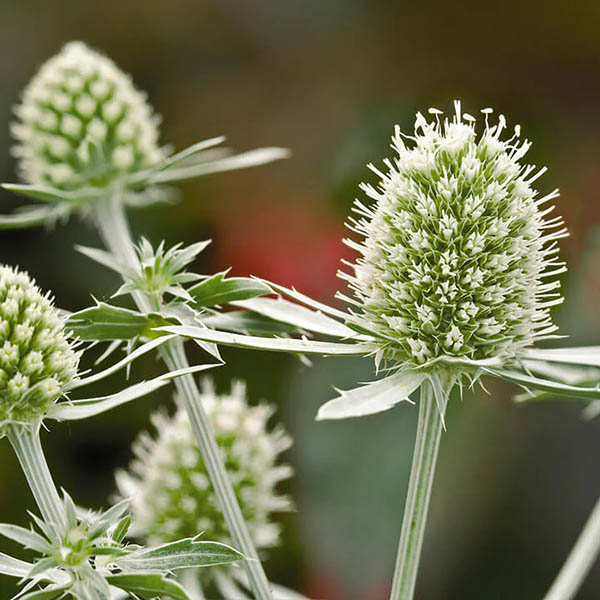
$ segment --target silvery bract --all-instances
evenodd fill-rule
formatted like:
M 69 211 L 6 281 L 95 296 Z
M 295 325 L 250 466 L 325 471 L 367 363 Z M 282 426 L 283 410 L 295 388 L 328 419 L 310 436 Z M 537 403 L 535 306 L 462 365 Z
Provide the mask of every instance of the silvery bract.
M 132 534 L 152 544 L 163 543 L 203 532 L 203 538 L 231 544 L 231 539 L 212 487 L 188 418 L 181 406 L 172 417 L 161 411 L 153 415 L 152 420 L 156 433 L 154 437 L 147 433 L 141 434 L 134 443 L 135 458 L 127 471 L 118 471 L 117 480 L 120 495 L 131 500 Z M 230 393 L 217 395 L 211 382 L 205 380 L 200 399 L 209 419 L 251 536 L 258 549 L 270 548 L 278 544 L 280 527 L 273 519 L 273 512 L 291 510 L 290 500 L 276 491 L 278 483 L 291 475 L 291 467 L 278 462 L 279 455 L 290 446 L 291 441 L 280 425 L 270 430 L 267 424 L 274 412 L 273 407 L 265 404 L 251 406 L 247 404 L 245 386 L 242 382 L 234 382 Z M 243 570 L 234 569 L 229 574 L 243 576 Z M 210 570 L 201 574 L 210 577 L 216 571 Z

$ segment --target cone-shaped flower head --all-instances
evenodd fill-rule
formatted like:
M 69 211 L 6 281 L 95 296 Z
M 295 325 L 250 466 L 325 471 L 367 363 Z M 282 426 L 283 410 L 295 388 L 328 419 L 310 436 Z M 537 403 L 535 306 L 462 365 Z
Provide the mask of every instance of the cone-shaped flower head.
M 21 176 L 28 183 L 36 185 L 48 185 L 65 190 L 74 190 L 86 186 L 104 186 L 125 174 L 153 166 L 164 157 L 158 145 L 158 121 L 144 94 L 135 89 L 129 76 L 122 72 L 110 59 L 91 49 L 81 42 L 71 42 L 44 64 L 24 91 L 21 103 L 15 110 L 18 120 L 13 126 L 13 133 L 18 143 L 14 150 L 19 160 Z
M 193 537 L 204 531 L 203 539 L 231 544 L 231 540 L 185 411 L 180 406 L 172 417 L 162 413 L 155 414 L 152 420 L 157 432 L 155 439 L 146 433 L 139 436 L 133 446 L 135 457 L 128 472 L 118 472 L 117 479 L 119 493 L 124 497 L 129 497 L 132 517 L 131 533 L 152 544 L 168 542 L 187 537 Z M 208 415 L 218 444 L 224 454 L 225 464 L 253 540 L 257 548 L 273 547 L 278 542 L 280 526 L 272 520 L 272 512 L 290 510 L 290 499 L 277 493 L 277 483 L 291 475 L 291 466 L 278 464 L 278 455 L 290 446 L 291 440 L 280 426 L 269 431 L 267 424 L 274 411 L 272 407 L 264 404 L 253 406 L 247 404 L 244 383 L 235 382 L 229 394 L 217 395 L 208 380 L 203 386 L 200 399 Z
M 347 243 L 361 254 L 349 274 L 343 274 L 354 294 L 351 324 L 381 340 L 380 355 L 404 366 L 422 366 L 454 359 L 481 360 L 493 358 L 503 361 L 515 356 L 523 348 L 555 332 L 548 307 L 561 301 L 555 276 L 565 268 L 558 260 L 556 239 L 567 235 L 560 217 L 544 218 L 552 209 L 548 202 L 559 195 L 557 190 L 541 198 L 531 184 L 545 171 L 521 162 L 531 143 L 521 140 L 518 125 L 512 136 L 504 136 L 505 118 L 491 125 L 488 108 L 479 134 L 474 117 L 462 113 L 458 101 L 453 119 L 441 119 L 439 110 L 431 109 L 432 121 L 418 113 L 413 137 L 405 135 L 397 127 L 391 143 L 398 157 L 385 161 L 384 173 L 370 166 L 381 178 L 378 188 L 363 184 L 362 188 L 376 203 L 367 205 L 357 199 L 355 209 L 360 216 L 349 227 L 364 237 L 361 243 L 347 239 Z
M 47 408 L 63 394 L 65 387 L 77 378 L 78 353 L 74 351 L 65 331 L 64 323 L 48 296 L 44 296 L 28 275 L 6 266 L 0 266 L 0 437 L 4 435 L 8 426 L 19 423 L 27 424 L 42 416 Z

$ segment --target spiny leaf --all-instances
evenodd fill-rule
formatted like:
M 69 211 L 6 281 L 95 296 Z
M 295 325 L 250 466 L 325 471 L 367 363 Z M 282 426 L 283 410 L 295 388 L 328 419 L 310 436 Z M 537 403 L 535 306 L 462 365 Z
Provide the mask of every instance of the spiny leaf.
M 275 320 L 313 332 L 340 338 L 352 338 L 357 336 L 356 332 L 334 319 L 318 311 L 313 310 L 281 298 L 276 299 L 268 298 L 255 298 L 247 300 L 231 302 L 236 306 L 255 312 Z
M 116 561 L 117 565 L 125 569 L 130 569 L 154 571 L 175 570 L 185 568 L 193 568 L 232 563 L 240 560 L 245 557 L 236 550 L 224 544 L 216 542 L 203 542 L 188 538 L 149 549 L 144 547 Z
M 192 307 L 198 308 L 224 304 L 256 297 L 272 293 L 271 289 L 264 284 L 253 279 L 236 277 L 228 278 L 225 277 L 227 272 L 225 271 L 214 275 L 195 285 L 188 290 L 193 299 Z
M 401 401 L 410 401 L 409 396 L 414 391 L 422 384 L 426 377 L 424 373 L 412 371 L 402 371 L 348 391 L 338 390 L 341 396 L 328 402 L 321 407 L 317 415 L 317 420 L 339 419 L 369 415 L 388 410 Z
M 176 600 L 191 600 L 183 588 L 183 587 L 176 582 L 168 579 L 163 575 L 159 574 L 124 574 L 110 575 L 106 577 L 107 582 L 112 585 L 143 598 L 153 599 L 157 596 L 165 595 Z
M 364 355 L 372 353 L 374 349 L 373 345 L 369 343 L 341 343 L 314 341 L 306 339 L 290 339 L 249 336 L 212 330 L 207 328 L 187 326 L 167 326 L 159 329 L 169 333 L 216 343 L 224 345 L 252 349 L 299 353 L 310 353 L 326 355 Z
M 43 537 L 34 531 L 10 524 L 0 524 L 0 534 L 20 544 L 26 548 L 32 549 L 43 554 L 50 552 L 51 548 L 49 542 Z
M 157 334 L 152 333 L 152 329 L 169 323 L 158 314 L 144 314 L 128 309 L 100 302 L 95 306 L 77 312 L 70 315 L 67 321 L 67 328 L 72 331 L 75 336 L 84 341 L 100 341 L 133 339 L 142 336 L 153 337 Z

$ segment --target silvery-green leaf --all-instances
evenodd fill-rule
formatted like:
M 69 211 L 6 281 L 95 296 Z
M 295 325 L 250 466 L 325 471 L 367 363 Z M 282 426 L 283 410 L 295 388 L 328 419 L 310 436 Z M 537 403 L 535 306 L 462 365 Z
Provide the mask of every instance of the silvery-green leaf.
M 128 533 L 131 522 L 131 518 L 130 515 L 126 515 L 126 516 L 122 518 L 120 522 L 118 523 L 111 536 L 113 540 L 117 543 L 121 543 Z
M 158 337 L 137 347 L 134 351 L 129 353 L 121 360 L 102 371 L 79 379 L 72 383 L 68 389 L 71 390 L 76 389 L 103 379 L 127 366 L 141 356 L 153 350 L 163 344 L 173 339 L 176 335 L 168 335 Z
M 244 559 L 243 555 L 236 550 L 224 544 L 216 542 L 199 541 L 189 538 L 151 548 L 142 548 L 116 560 L 114 564 L 126 570 L 165 571 L 202 567 L 231 563 Z
M 314 300 L 292 288 L 287 288 L 278 284 L 260 278 L 256 278 L 257 280 L 262 282 L 269 286 L 273 291 L 277 292 L 313 309 L 335 318 L 345 321 L 349 315 L 344 312 Z
M 264 284 L 254 279 L 237 277 L 226 278 L 227 270 L 213 276 L 195 285 L 187 290 L 193 299 L 192 305 L 196 308 L 206 307 L 224 304 L 256 297 L 272 293 L 272 290 Z
M 168 323 L 158 315 L 151 314 L 145 315 L 132 310 L 99 302 L 97 305 L 77 312 L 70 315 L 66 323 L 67 329 L 71 330 L 75 336 L 84 341 L 105 341 L 133 339 L 144 335 L 148 336 L 153 328 Z
M 591 346 L 587 347 L 560 348 L 554 349 L 525 349 L 521 355 L 525 358 L 554 362 L 570 364 L 575 364 L 600 367 L 600 346 Z
M 208 161 L 188 167 L 174 168 L 152 174 L 148 176 L 148 183 L 155 184 L 163 184 L 186 180 L 213 173 L 228 171 L 251 167 L 260 165 L 286 158 L 290 156 L 289 150 L 281 148 L 264 148 L 250 151 L 236 155 L 212 161 Z
M 109 508 L 98 516 L 94 522 L 94 524 L 88 535 L 89 539 L 93 539 L 105 533 L 110 527 L 116 523 L 129 508 L 130 500 L 125 498 Z
M 34 531 L 18 526 L 10 524 L 0 523 L 0 535 L 1 535 L 15 541 L 25 547 L 36 551 L 43 554 L 47 554 L 51 552 L 51 546 L 45 538 Z
M 129 274 L 131 271 L 127 265 L 120 263 L 114 255 L 104 250 L 80 245 L 76 245 L 75 249 L 92 260 L 120 274 Z
M 159 165 L 158 170 L 164 171 L 171 168 L 182 161 L 186 160 L 195 155 L 208 149 L 221 144 L 226 140 L 225 136 L 220 136 L 198 142 L 167 158 Z
M 575 385 L 582 385 L 586 386 L 591 385 L 596 381 L 600 381 L 600 368 L 558 363 L 554 363 L 538 360 L 525 359 L 520 362 L 521 366 L 526 370 L 548 378 L 560 381 L 564 383 Z
M 33 566 L 33 564 L 17 559 L 3 553 L 0 553 L 0 574 L 22 578 L 26 576 Z
M 162 316 L 174 319 L 183 325 L 188 325 L 195 326 L 203 315 L 196 311 L 186 304 L 180 303 L 171 303 L 162 308 Z M 217 345 L 197 339 L 194 342 L 207 353 L 221 362 L 223 362 Z
M 283 322 L 277 321 L 256 313 L 252 313 L 244 310 L 238 311 L 230 311 L 223 313 L 218 313 L 205 317 L 201 318 L 202 323 L 209 328 L 252 335 L 264 335 L 269 336 L 299 333 L 298 328 Z
M 64 592 L 70 588 L 67 584 L 63 586 L 51 586 L 46 588 L 42 590 L 37 590 L 33 592 L 28 593 L 24 595 L 20 595 L 16 596 L 13 600 L 19 599 L 20 600 L 54 600 L 63 596 Z
M 326 355 L 364 355 L 372 353 L 374 349 L 371 343 L 341 343 L 314 341 L 303 339 L 271 338 L 228 333 L 200 327 L 184 326 L 168 326 L 159 328 L 162 331 L 186 337 L 208 341 L 223 345 L 252 349 L 299 353 L 312 353 Z
M 75 193 L 62 190 L 48 186 L 40 186 L 21 184 L 5 183 L 0 186 L 17 195 L 34 199 L 43 202 L 54 204 L 67 203 L 76 204 L 87 198 L 91 197 L 91 193 Z
M 41 207 L 32 207 L 28 209 L 20 210 L 8 215 L 0 215 L 0 229 L 15 229 L 33 227 L 48 223 L 52 224 L 59 219 L 65 216 L 67 211 L 56 207 L 43 206 Z
M 426 378 L 426 374 L 416 371 L 402 371 L 348 391 L 337 390 L 341 396 L 326 403 L 320 408 L 317 416 L 317 420 L 340 419 L 369 415 L 388 410 L 401 401 L 410 401 L 409 395 L 418 388 Z
M 545 392 L 550 392 L 554 394 L 558 397 L 563 397 L 580 398 L 586 400 L 600 399 L 600 386 L 590 387 L 586 387 L 569 385 L 554 381 L 543 379 L 530 375 L 526 375 L 518 372 L 505 369 L 484 369 L 489 373 L 495 376 L 515 383 L 527 389 L 538 390 Z M 527 397 L 528 400 L 536 400 L 535 394 L 533 397 Z
M 58 420 L 78 420 L 92 417 L 153 392 L 167 384 L 172 379 L 184 375 L 206 370 L 220 365 L 211 364 L 209 365 L 200 365 L 174 371 L 165 374 L 148 381 L 141 382 L 112 395 L 95 398 L 61 402 L 53 405 L 46 411 L 46 417 Z
M 357 333 L 340 322 L 329 317 L 319 311 L 315 311 L 295 303 L 286 300 L 281 297 L 277 299 L 265 298 L 255 298 L 247 300 L 231 302 L 234 305 L 252 311 L 270 318 L 279 321 L 313 332 L 335 337 L 346 338 L 356 337 Z
M 36 561 L 27 576 L 28 579 L 33 579 L 37 578 L 41 575 L 49 570 L 54 568 L 58 566 L 57 560 L 53 557 L 47 557 Z
M 121 573 L 123 574 L 110 575 L 106 577 L 107 582 L 112 585 L 145 599 L 153 599 L 164 595 L 175 600 L 190 600 L 189 596 L 181 585 L 163 575 L 154 573 Z

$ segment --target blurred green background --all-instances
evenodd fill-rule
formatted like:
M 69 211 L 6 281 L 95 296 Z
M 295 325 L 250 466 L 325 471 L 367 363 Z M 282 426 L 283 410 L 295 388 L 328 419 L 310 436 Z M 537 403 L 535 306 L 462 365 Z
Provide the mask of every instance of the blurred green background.
M 215 240 L 195 266 L 202 273 L 233 266 L 234 274 L 255 274 L 286 283 L 327 302 L 341 283 L 334 277 L 341 257 L 349 255 L 340 242 L 344 221 L 361 180 L 374 181 L 364 164 L 385 157 L 394 123 L 410 128 L 416 111 L 432 106 L 450 110 L 453 98 L 461 98 L 468 113 L 490 105 L 522 125 L 524 134 L 535 142 L 529 159 L 551 167 L 540 183 L 541 190 L 561 189 L 559 208 L 572 234 L 561 246 L 570 270 L 564 281 L 567 303 L 554 314 L 573 344 L 600 343 L 600 206 L 599 197 L 600 4 L 596 1 L 425 2 L 346 0 L 280 2 L 264 0 L 80 1 L 6 0 L 0 3 L 0 176 L 4 182 L 16 178 L 7 127 L 20 91 L 42 62 L 69 40 L 80 39 L 106 52 L 135 79 L 164 118 L 162 139 L 178 148 L 223 133 L 237 150 L 268 145 L 287 145 L 295 152 L 291 160 L 247 171 L 212 176 L 184 185 L 179 205 L 130 213 L 134 230 L 156 242 Z M 453 400 L 442 447 L 417 595 L 419 600 L 542 598 L 600 492 L 600 425 L 582 421 L 579 406 L 562 403 L 524 407 L 511 404 L 512 387 L 490 381 L 490 396 L 480 393 Z M 379 600 L 387 597 L 401 520 L 417 411 L 409 405 L 366 419 L 337 423 L 315 423 L 316 408 L 331 396 L 331 384 L 344 388 L 373 376 L 370 361 L 321 360 L 311 370 L 290 357 L 226 350 L 227 366 L 214 375 L 222 388 L 230 377 L 247 378 L 251 397 L 278 403 L 280 418 L 297 441 L 288 455 L 297 472 L 289 487 L 299 511 L 284 518 L 284 545 L 265 563 L 271 578 L 317 598 L 332 600 Z M 53 427 L 43 438 L 55 477 L 82 505 L 105 505 L 114 491 L 113 470 L 128 464 L 130 441 L 147 424 L 150 410 L 170 401 L 168 392 L 85 422 Z M 91 228 L 75 220 L 53 231 L 1 232 L 0 261 L 29 270 L 43 288 L 53 289 L 60 306 L 73 310 L 110 295 L 119 283 L 112 275 L 73 250 L 74 243 L 100 244 Z M 0 441 L 0 520 L 25 524 L 33 502 L 7 442 Z M 596 565 L 578 598 L 592 600 L 600 595 L 600 567 Z M 158 372 L 161 365 L 151 359 L 134 367 L 135 377 Z M 9 598 L 14 582 L 0 578 L 0 597 Z M 2 191 L 2 210 L 15 206 L 14 199 Z M 119 377 L 94 391 L 117 389 Z M 0 539 L 0 551 L 17 551 Z

